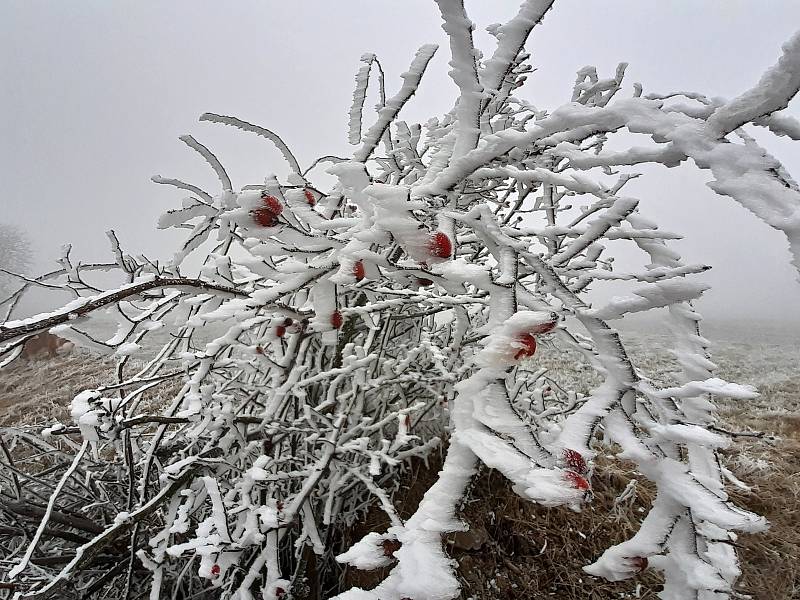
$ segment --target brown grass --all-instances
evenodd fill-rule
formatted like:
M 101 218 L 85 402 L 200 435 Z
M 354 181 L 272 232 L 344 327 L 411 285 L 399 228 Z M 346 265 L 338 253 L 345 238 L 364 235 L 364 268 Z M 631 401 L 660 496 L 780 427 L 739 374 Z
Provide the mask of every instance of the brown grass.
M 522 499 L 513 492 L 504 477 L 494 470 L 484 469 L 477 479 L 461 514 L 471 528 L 470 534 L 451 534 L 445 539 L 450 554 L 458 563 L 458 574 L 462 584 L 461 600 L 531 599 L 594 600 L 637 598 L 655 600 L 662 584 L 658 575 L 650 572 L 623 582 L 612 583 L 586 575 L 581 568 L 597 559 L 607 547 L 625 540 L 635 533 L 655 494 L 652 485 L 635 472 L 632 464 L 601 457 L 594 466 L 594 501 L 577 514 L 565 508 L 548 509 Z M 768 518 L 772 527 L 765 533 L 741 536 L 738 541 L 743 573 L 735 589 L 757 600 L 787 600 L 800 598 L 800 504 L 798 489 L 800 457 L 799 419 L 787 421 L 776 421 L 796 435 L 768 445 L 741 442 L 728 452 L 728 466 L 751 485 L 751 491 L 736 490 L 731 495 L 737 503 Z M 441 462 L 433 461 L 430 468 L 415 464 L 400 491 L 402 517 L 409 516 L 434 478 Z M 387 569 L 365 572 L 345 566 L 342 579 L 346 587 L 355 586 L 370 589 L 389 573 Z M 345 544 L 354 542 L 369 531 L 384 529 L 388 524 L 383 513 L 375 507 L 349 534 Z M 771 462 L 771 468 L 750 471 L 735 460 L 746 446 L 759 446 L 763 459 Z M 615 505 L 615 500 L 633 478 L 637 480 L 635 496 Z
M 102 358 L 80 351 L 49 359 L 33 360 L 18 360 L 0 371 L 0 426 L 50 426 L 57 422 L 72 425 L 69 407 L 73 398 L 81 391 L 115 383 L 116 362 L 113 358 Z M 139 412 L 155 410 L 167 399 L 171 399 L 182 383 L 179 378 L 165 381 L 145 392 L 139 406 Z M 131 360 L 125 373 L 132 374 L 137 365 Z M 110 391 L 108 395 L 116 394 Z
M 595 500 L 578 515 L 566 509 L 547 509 L 518 498 L 500 474 L 486 468 L 478 477 L 461 514 L 473 529 L 469 535 L 450 535 L 446 541 L 452 557 L 458 561 L 463 600 L 534 599 L 557 598 L 561 600 L 629 598 L 655 599 L 661 585 L 657 576 L 648 572 L 632 580 L 613 584 L 587 576 L 580 568 L 592 562 L 610 545 L 628 538 L 636 529 L 652 498 L 653 490 L 628 464 L 600 457 L 593 478 Z M 772 525 L 766 533 L 741 536 L 738 542 L 743 572 L 736 589 L 756 600 L 787 600 L 800 597 L 800 408 L 800 374 L 795 371 L 794 355 L 779 354 L 784 363 L 771 370 L 753 362 L 754 350 L 742 347 L 726 353 L 720 363 L 720 376 L 758 385 L 763 396 L 745 405 L 725 402 L 719 406 L 723 426 L 732 430 L 767 432 L 764 439 L 741 437 L 725 452 L 726 465 L 752 489 L 730 489 L 735 502 L 766 517 Z M 50 424 L 55 418 L 69 424 L 68 403 L 77 392 L 112 379 L 113 364 L 81 355 L 71 355 L 44 362 L 18 363 L 0 372 L 0 424 Z M 410 515 L 433 480 L 441 463 L 433 459 L 429 469 L 420 463 L 413 464 L 399 494 L 402 515 Z M 343 545 L 354 542 L 369 530 L 379 530 L 387 526 L 381 510 L 371 510 L 360 524 L 347 533 Z M 387 572 L 365 572 L 346 568 L 340 575 L 346 586 L 374 587 Z M 658 379 L 667 378 L 675 363 L 669 355 L 655 355 L 639 366 Z M 542 363 L 551 362 L 554 370 L 573 380 L 588 375 L 567 368 L 571 358 L 560 353 L 541 357 Z M 634 477 L 638 482 L 636 496 L 616 507 L 613 501 Z
M 610 583 L 586 575 L 581 568 L 597 559 L 606 548 L 633 535 L 655 492 L 650 484 L 634 471 L 633 465 L 602 457 L 596 463 L 593 479 L 594 501 L 578 515 L 566 509 L 547 509 L 519 498 L 499 473 L 485 468 L 476 481 L 462 514 L 473 532 L 468 536 L 452 535 L 446 540 L 452 557 L 458 561 L 462 589 L 461 600 L 531 599 L 606 600 L 625 598 L 655 599 L 662 583 L 651 571 L 629 581 Z M 746 403 L 720 402 L 721 426 L 730 430 L 765 433 L 764 438 L 738 437 L 724 455 L 728 469 L 751 487 L 749 491 L 730 486 L 731 496 L 738 504 L 769 519 L 770 529 L 764 533 L 741 536 L 738 541 L 742 572 L 736 590 L 757 600 L 800 600 L 800 386 L 800 375 L 797 371 L 797 349 L 738 344 L 726 346 L 718 359 L 720 376 L 737 382 L 757 385 L 762 396 Z M 589 387 L 593 373 L 575 370 L 575 356 L 557 349 L 537 355 L 537 363 L 551 368 L 559 383 L 577 389 Z M 650 345 L 643 351 L 633 353 L 638 367 L 657 381 L 668 384 L 677 367 L 674 357 L 665 352 L 654 353 Z M 440 462 L 425 470 L 416 464 L 400 495 L 405 516 L 413 511 L 440 466 Z M 345 584 L 371 588 L 386 575 L 386 569 L 368 573 L 345 568 Z M 351 543 L 367 532 L 387 526 L 382 512 L 374 509 L 351 534 Z M 613 503 L 631 479 L 637 479 L 637 496 L 617 507 Z
M 483 472 L 473 491 L 474 500 L 467 505 L 464 515 L 471 524 L 486 531 L 487 543 L 479 549 L 469 550 L 454 549 L 453 554 L 458 561 L 463 585 L 462 598 L 507 598 L 511 600 L 535 598 L 583 599 L 588 598 L 654 598 L 660 587 L 659 579 L 650 573 L 634 580 L 612 583 L 590 577 L 582 572 L 582 567 L 592 562 L 611 544 L 620 542 L 633 534 L 652 497 L 652 489 L 648 486 L 639 486 L 635 497 L 615 507 L 614 500 L 624 489 L 630 479 L 624 466 L 600 460 L 593 481 L 595 500 L 578 514 L 565 508 L 549 509 L 521 500 L 510 488 L 502 476 L 492 471 Z
M 580 515 L 565 509 L 547 509 L 524 501 L 514 494 L 501 476 L 493 471 L 482 473 L 463 514 L 471 526 L 486 533 L 486 542 L 476 551 L 453 549 L 463 583 L 462 599 L 539 598 L 579 599 L 654 598 L 660 589 L 659 579 L 651 574 L 613 584 L 586 576 L 580 568 L 594 561 L 610 545 L 624 540 L 634 533 L 652 498 L 653 489 L 626 464 L 603 459 L 597 462 L 593 483 L 596 498 Z M 800 502 L 798 495 L 800 464 L 800 438 L 786 438 L 762 451 L 771 468 L 746 474 L 737 468 L 733 459 L 742 448 L 736 448 L 729 452 L 729 465 L 752 486 L 750 492 L 738 490 L 731 494 L 736 502 L 766 517 L 772 526 L 766 533 L 741 536 L 738 541 L 743 573 L 736 590 L 757 600 L 787 600 L 800 598 Z M 614 507 L 614 500 L 632 478 L 639 480 L 636 498 L 620 507 Z
M 81 391 L 113 381 L 114 365 L 113 361 L 107 361 L 79 352 L 44 360 L 18 360 L 0 371 L 0 426 L 41 425 L 50 425 L 55 420 L 70 424 L 69 404 L 74 396 Z
M 748 419 L 748 424 L 781 437 L 770 443 L 742 442 L 726 452 L 729 465 L 739 477 L 752 487 L 749 491 L 732 488 L 731 495 L 734 500 L 754 512 L 765 516 L 770 523 L 770 529 L 763 533 L 740 536 L 739 542 L 743 574 L 738 583 L 738 589 L 758 600 L 800 599 L 800 429 L 797 417 L 768 417 L 760 424 L 754 419 Z

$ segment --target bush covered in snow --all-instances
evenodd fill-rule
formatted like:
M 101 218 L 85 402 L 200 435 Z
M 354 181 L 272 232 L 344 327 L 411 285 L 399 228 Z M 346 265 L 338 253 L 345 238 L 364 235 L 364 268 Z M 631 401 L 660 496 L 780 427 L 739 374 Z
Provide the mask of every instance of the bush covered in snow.
M 523 45 L 553 1 L 526 0 L 510 22 L 490 28 L 498 47 L 486 58 L 473 46 L 472 27 L 460 0 L 437 0 L 450 43 L 452 77 L 461 92 L 452 111 L 421 125 L 399 119 L 437 49 L 433 44 L 419 49 L 395 94 L 389 96 L 376 56 L 364 55 L 350 114 L 351 157 L 324 156 L 304 170 L 277 133 L 232 117 L 206 113 L 200 118 L 261 136 L 278 147 L 292 170 L 288 177 L 235 188 L 217 156 L 189 134 L 180 138 L 215 170 L 221 186 L 215 194 L 176 179 L 153 177 L 184 192 L 181 206 L 164 214 L 157 226 L 189 231 L 173 258 L 162 263 L 126 253 L 111 233 L 114 261 L 78 265 L 65 252 L 60 269 L 26 284 L 9 298 L 0 334 L 0 360 L 14 361 L 27 338 L 46 330 L 117 359 L 115 383 L 83 391 L 71 403 L 72 424 L 56 424 L 38 435 L 25 429 L 5 430 L 0 501 L 5 583 L 21 598 L 61 597 L 71 591 L 117 598 L 219 597 L 240 600 L 306 597 L 307 589 L 336 561 L 365 569 L 388 567 L 386 578 L 373 590 L 336 590 L 340 600 L 443 600 L 457 597 L 460 588 L 442 543 L 443 533 L 464 529 L 458 510 L 480 463 L 502 472 L 520 496 L 543 505 L 580 510 L 592 497 L 593 458 L 601 448 L 631 462 L 658 487 L 656 497 L 636 536 L 609 549 L 584 569 L 591 575 L 619 581 L 651 568 L 664 574 L 663 599 L 730 598 L 737 575 L 736 532 L 760 530 L 766 522 L 729 502 L 717 450 L 729 442 L 715 427 L 713 396 L 753 399 L 756 390 L 716 379 L 693 303 L 707 288 L 691 278 L 709 267 L 683 263 L 668 244 L 679 236 L 656 228 L 623 191 L 635 165 L 652 161 L 674 168 L 690 160 L 713 176 L 709 185 L 785 233 L 800 268 L 800 192 L 789 174 L 741 128 L 749 123 L 798 140 L 800 123 L 781 112 L 800 87 L 800 35 L 788 41 L 779 60 L 752 89 L 727 102 L 694 93 L 645 94 L 639 84 L 623 87 L 624 63 L 609 79 L 582 68 L 568 102 L 552 111 L 540 110 L 517 94 L 531 68 Z M 610 322 L 631 313 L 667 307 L 683 383 L 661 387 L 638 372 Z M 558 386 L 536 364 L 536 347 L 553 339 L 579 352 L 602 380 L 589 396 Z M 445 465 L 410 519 L 399 517 L 393 495 L 404 465 L 446 443 Z M 53 313 L 17 320 L 13 311 L 20 296 L 38 283 L 70 289 L 76 299 Z M 392 525 L 342 549 L 339 532 L 355 523 L 373 503 L 385 510 Z M 605 240 L 621 240 L 641 249 L 648 265 L 639 272 L 615 271 Z M 637 283 L 635 290 L 601 307 L 590 306 L 585 294 L 599 280 Z M 85 281 L 93 271 L 111 269 L 123 274 L 127 283 L 102 292 Z M 608 139 L 624 131 L 648 135 L 652 145 L 608 150 Z M 374 77 L 381 89 L 376 118 L 362 131 L 364 101 Z M 104 340 L 89 332 L 98 315 L 118 322 L 116 334 Z M 32 536 L 14 526 L 26 510 L 42 517 Z M 312 174 L 324 165 L 337 182 L 330 190 L 315 184 Z M 191 269 L 185 259 L 200 254 L 201 268 Z M 144 354 L 153 339 L 163 341 L 156 353 Z

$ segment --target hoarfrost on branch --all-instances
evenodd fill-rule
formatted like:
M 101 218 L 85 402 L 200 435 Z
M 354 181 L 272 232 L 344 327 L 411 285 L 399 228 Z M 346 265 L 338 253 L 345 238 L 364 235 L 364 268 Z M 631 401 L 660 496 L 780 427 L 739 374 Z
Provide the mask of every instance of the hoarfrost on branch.
M 766 522 L 729 501 L 717 450 L 729 441 L 716 431 L 711 395 L 751 399 L 757 392 L 716 378 L 693 303 L 707 288 L 693 277 L 709 267 L 684 264 L 668 244 L 680 236 L 660 230 L 622 189 L 636 174 L 627 168 L 650 161 L 674 168 L 690 160 L 712 174 L 711 189 L 735 200 L 788 238 L 795 266 L 800 269 L 800 193 L 794 179 L 743 128 L 754 125 L 798 140 L 798 122 L 782 112 L 800 88 L 800 34 L 785 43 L 782 55 L 754 87 L 727 103 L 695 93 L 647 94 L 624 85 L 625 63 L 605 80 L 591 66 L 581 70 L 566 104 L 545 112 L 518 95 L 531 70 L 524 42 L 550 9 L 553 1 L 527 0 L 509 23 L 490 27 L 498 46 L 486 60 L 473 44 L 473 26 L 460 0 L 436 0 L 449 42 L 451 76 L 459 92 L 452 112 L 421 125 L 400 119 L 438 48 L 420 47 L 395 94 L 375 55 L 363 55 L 349 120 L 350 158 L 325 156 L 304 170 L 277 133 L 237 118 L 207 112 L 201 119 L 255 133 L 278 146 L 291 172 L 234 188 L 221 160 L 191 135 L 181 137 L 219 176 L 216 193 L 173 178 L 153 177 L 184 192 L 182 205 L 161 217 L 158 228 L 184 228 L 189 234 L 169 262 L 127 255 L 111 232 L 113 261 L 76 265 L 65 248 L 58 271 L 30 280 L 8 298 L 0 333 L 0 361 L 13 361 L 27 338 L 48 330 L 116 358 L 117 382 L 78 394 L 71 406 L 74 424 L 50 427 L 43 436 L 19 429 L 2 433 L 8 443 L 21 441 L 66 458 L 70 468 L 52 485 L 35 480 L 22 487 L 13 473 L 4 473 L 0 509 L 9 514 L 31 494 L 50 499 L 40 527 L 7 575 L 20 599 L 57 597 L 66 585 L 96 592 L 116 580 L 115 597 L 176 598 L 198 577 L 222 599 L 280 598 L 302 587 L 307 564 L 336 560 L 361 568 L 390 567 L 377 588 L 342 590 L 339 600 L 451 599 L 460 588 L 441 536 L 465 528 L 458 510 L 481 463 L 498 470 L 531 502 L 580 510 L 591 499 L 594 459 L 600 451 L 628 460 L 657 487 L 657 497 L 635 536 L 605 551 L 585 572 L 614 581 L 635 576 L 647 567 L 664 573 L 663 599 L 730 598 L 738 572 L 735 533 L 759 531 Z M 682 373 L 679 385 L 662 389 L 638 371 L 609 320 L 666 306 Z M 602 379 L 589 396 L 551 384 L 548 373 L 536 369 L 536 344 L 573 348 Z M 447 447 L 442 469 L 411 517 L 402 519 L 395 506 L 398 478 L 411 459 L 427 457 L 439 444 Z M 20 295 L 40 284 L 68 289 L 76 299 L 63 309 L 23 320 L 14 316 Z M 336 533 L 354 524 L 373 503 L 386 513 L 391 525 L 345 548 L 335 546 Z M 620 240 L 643 251 L 648 266 L 640 273 L 615 272 L 606 240 Z M 595 309 L 585 298 L 594 281 L 637 281 L 636 290 Z M 128 282 L 114 289 L 99 290 L 84 281 L 95 270 L 117 270 Z M 607 140 L 624 131 L 648 135 L 651 145 L 610 151 Z M 379 102 L 372 125 L 362 125 L 372 69 L 379 73 Z M 95 316 L 115 317 L 118 331 L 105 341 L 89 333 Z M 97 561 L 121 544 L 128 549 L 115 567 L 98 575 Z M 338 182 L 329 190 L 315 185 L 312 174 L 326 164 Z M 65 563 L 33 564 L 33 555 L 60 553 L 66 547 L 73 557 Z M 171 381 L 173 393 L 156 405 L 147 396 Z M 169 335 L 152 356 L 141 350 L 166 331 Z M 201 253 L 203 266 L 193 271 L 184 265 L 188 255 Z M 54 518 L 74 533 L 53 533 Z

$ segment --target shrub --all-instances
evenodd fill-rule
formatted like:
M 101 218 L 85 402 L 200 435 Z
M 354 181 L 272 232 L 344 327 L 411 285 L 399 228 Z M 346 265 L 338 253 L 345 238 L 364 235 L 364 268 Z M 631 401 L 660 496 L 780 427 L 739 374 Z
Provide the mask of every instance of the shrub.
M 739 202 L 789 238 L 796 266 L 800 267 L 800 226 L 797 184 L 741 127 L 749 123 L 798 140 L 800 123 L 781 112 L 800 86 L 800 35 L 787 42 L 783 55 L 754 88 L 727 103 L 693 93 L 645 94 L 638 84 L 622 99 L 624 64 L 605 80 L 591 68 L 580 70 L 570 101 L 550 113 L 535 108 L 517 94 L 531 69 L 523 44 L 553 2 L 528 0 L 508 23 L 490 28 L 498 48 L 484 60 L 472 44 L 472 26 L 459 0 L 437 0 L 450 42 L 452 77 L 461 92 L 451 112 L 422 126 L 399 119 L 437 49 L 430 44 L 419 49 L 394 96 L 382 97 L 374 122 L 362 132 L 363 104 L 377 59 L 367 54 L 357 77 L 348 138 L 356 147 L 351 158 L 324 156 L 304 170 L 278 134 L 236 118 L 208 113 L 200 118 L 262 136 L 282 150 L 292 174 L 236 190 L 218 158 L 191 135 L 180 138 L 215 170 L 222 187 L 215 195 L 178 179 L 154 178 L 187 194 L 180 207 L 163 215 L 158 228 L 187 228 L 189 235 L 171 260 L 161 263 L 126 254 L 111 233 L 114 262 L 86 266 L 62 259 L 63 268 L 38 280 L 74 291 L 75 301 L 51 313 L 17 321 L 10 309 L 0 330 L 0 356 L 12 361 L 28 338 L 46 330 L 117 358 L 116 382 L 83 391 L 71 402 L 72 425 L 57 424 L 40 434 L 24 429 L 5 429 L 2 510 L 4 556 L 14 558 L 5 580 L 25 599 L 55 597 L 67 589 L 117 598 L 190 598 L 275 599 L 338 592 L 316 589 L 337 560 L 363 569 L 390 567 L 375 590 L 341 590 L 341 600 L 447 599 L 458 595 L 458 583 L 442 543 L 443 534 L 463 529 L 458 510 L 480 463 L 502 472 L 521 497 L 551 507 L 565 505 L 577 511 L 591 499 L 594 458 L 601 447 L 636 465 L 657 491 L 637 534 L 604 552 L 585 571 L 610 580 L 634 577 L 647 568 L 664 574 L 663 598 L 729 598 L 738 573 L 734 532 L 760 530 L 765 520 L 730 503 L 716 451 L 729 441 L 716 427 L 711 395 L 751 399 L 756 391 L 715 378 L 693 303 L 707 288 L 692 277 L 709 267 L 683 264 L 668 244 L 679 236 L 658 229 L 623 192 L 634 165 L 652 161 L 673 168 L 690 159 L 711 174 L 710 188 Z M 682 372 L 680 386 L 661 388 L 638 373 L 610 322 L 631 313 L 666 307 Z M 579 352 L 602 380 L 589 396 L 562 388 L 535 364 L 537 344 L 559 344 Z M 442 444 L 446 440 L 444 466 L 410 518 L 400 518 L 393 495 L 404 464 Z M 385 511 L 392 525 L 342 550 L 340 532 L 357 522 L 373 502 Z M 642 250 L 648 264 L 641 272 L 614 271 L 607 240 L 621 240 Z M 596 281 L 635 282 L 634 290 L 596 309 L 586 297 Z M 123 274 L 127 283 L 99 293 L 83 281 L 93 270 L 111 267 Z M 608 138 L 625 131 L 649 135 L 652 145 L 619 151 L 607 148 Z M 99 314 L 113 315 L 118 328 L 111 338 L 100 340 L 88 329 Z M 324 162 L 338 182 L 328 191 L 314 184 L 311 172 Z M 34 533 L 19 523 L 32 516 L 41 521 Z M 184 263 L 193 254 L 203 258 L 195 271 Z M 29 280 L 8 304 L 33 285 Z

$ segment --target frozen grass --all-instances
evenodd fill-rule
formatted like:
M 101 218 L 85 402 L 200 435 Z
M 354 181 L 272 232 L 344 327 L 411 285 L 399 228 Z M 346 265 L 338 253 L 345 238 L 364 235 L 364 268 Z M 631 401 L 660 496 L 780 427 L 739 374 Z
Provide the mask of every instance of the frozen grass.
M 545 509 L 518 498 L 498 473 L 485 469 L 478 478 L 462 513 L 472 526 L 471 533 L 451 536 L 447 541 L 457 562 L 463 586 L 462 598 L 476 600 L 557 598 L 562 599 L 655 598 L 660 585 L 657 577 L 649 573 L 637 579 L 612 584 L 585 576 L 580 567 L 593 561 L 606 547 L 633 534 L 652 497 L 653 490 L 629 465 L 604 456 L 598 459 L 593 480 L 596 500 L 579 515 L 565 509 Z M 739 330 L 721 329 L 709 337 L 715 341 L 714 356 L 721 377 L 758 386 L 762 396 L 746 403 L 719 402 L 721 425 L 729 430 L 766 433 L 763 438 L 739 437 L 725 455 L 728 468 L 751 489 L 731 489 L 736 502 L 767 517 L 772 527 L 764 534 L 742 536 L 738 542 L 744 570 L 737 589 L 757 600 L 800 599 L 800 449 L 800 350 L 795 333 L 739 324 Z M 48 361 L 18 362 L 0 372 L 0 425 L 44 426 L 56 420 L 69 423 L 68 403 L 77 392 L 112 380 L 114 363 L 77 353 Z M 636 366 L 654 380 L 668 383 L 677 367 L 672 355 L 662 350 L 667 339 L 656 329 L 644 333 L 634 330 L 623 334 Z M 587 392 L 596 379 L 590 370 L 577 366 L 576 356 L 543 343 L 535 358 L 536 366 L 548 367 L 557 382 Z M 437 465 L 427 469 L 418 463 L 412 467 L 400 494 L 404 514 L 411 513 L 425 489 L 433 482 Z M 360 572 L 350 569 L 340 574 L 345 583 L 366 586 L 377 582 L 380 572 Z M 382 513 L 372 510 L 357 529 L 348 533 L 353 542 L 367 528 L 381 525 Z M 633 478 L 637 480 L 635 495 L 622 503 L 614 502 Z M 174 391 L 165 387 L 154 392 L 150 401 L 157 403 Z
M 48 360 L 16 361 L 10 366 L 0 371 L 0 426 L 46 426 L 56 420 L 69 424 L 69 403 L 78 392 L 113 381 L 114 361 L 101 359 L 81 352 L 76 352 Z
M 607 546 L 625 539 L 634 533 L 655 492 L 630 464 L 602 457 L 597 461 L 593 482 L 596 499 L 579 515 L 565 509 L 545 509 L 519 499 L 496 472 L 483 472 L 463 513 L 475 531 L 478 548 L 454 548 L 453 556 L 459 561 L 464 599 L 528 598 L 591 599 L 633 598 L 654 599 L 661 586 L 658 578 L 651 575 L 613 584 L 585 576 L 580 567 L 594 561 Z M 757 600 L 788 600 L 800 597 L 800 395 L 800 337 L 792 330 L 772 330 L 757 324 L 739 324 L 734 328 L 718 326 L 709 328 L 718 376 L 758 387 L 761 397 L 743 404 L 718 400 L 721 426 L 732 431 L 765 433 L 763 439 L 739 435 L 724 455 L 729 469 L 751 489 L 730 488 L 737 503 L 767 517 L 771 528 L 764 534 L 741 536 L 738 541 L 743 573 L 736 590 Z M 636 329 L 623 332 L 623 338 L 637 367 L 657 382 L 669 383 L 678 367 L 674 357 L 663 350 L 668 339 L 657 330 L 646 333 Z M 537 357 L 540 366 L 549 367 L 555 379 L 587 389 L 593 383 L 588 371 L 573 368 L 575 356 L 553 347 L 544 347 Z M 637 495 L 620 505 L 614 501 L 635 478 Z
M 56 421 L 72 426 L 69 405 L 74 396 L 81 391 L 115 382 L 115 360 L 111 358 L 105 359 L 80 351 L 47 360 L 17 361 L 7 368 L 0 370 L 0 426 L 44 427 L 53 425 Z M 180 386 L 180 381 L 168 380 L 145 393 L 140 408 L 140 413 L 155 409 L 164 401 L 170 400 Z M 126 373 L 133 371 L 137 363 L 130 361 Z
M 593 479 L 594 501 L 578 515 L 565 508 L 547 509 L 518 498 L 501 475 L 485 468 L 478 479 L 462 512 L 472 531 L 450 537 L 451 555 L 458 561 L 463 600 L 531 599 L 596 600 L 635 598 L 655 600 L 662 581 L 650 572 L 629 581 L 611 583 L 584 575 L 581 567 L 594 561 L 606 548 L 633 535 L 653 498 L 654 490 L 632 465 L 602 455 L 596 462 Z M 757 386 L 762 396 L 746 403 L 719 401 L 720 426 L 732 431 L 764 433 L 762 438 L 738 436 L 724 455 L 728 468 L 751 489 L 729 488 L 737 503 L 767 517 L 771 528 L 763 534 L 741 536 L 738 541 L 743 573 L 736 590 L 757 600 L 787 600 L 800 598 L 800 460 L 800 336 L 786 330 L 777 332 L 739 323 L 736 329 L 718 326 L 710 330 L 718 376 Z M 645 333 L 639 328 L 623 331 L 623 338 L 638 369 L 660 383 L 671 382 L 678 366 L 673 356 L 663 350 L 668 338 L 656 329 Z M 534 360 L 537 367 L 547 367 L 556 382 L 587 393 L 597 377 L 588 369 L 580 368 L 577 355 L 543 343 Z M 434 478 L 436 463 L 429 470 L 417 465 L 400 495 L 410 513 Z M 347 584 L 371 587 L 383 574 L 350 570 L 343 575 Z M 383 524 L 381 511 L 373 511 L 364 522 L 363 533 Z M 637 493 L 623 502 L 615 502 L 633 479 Z

